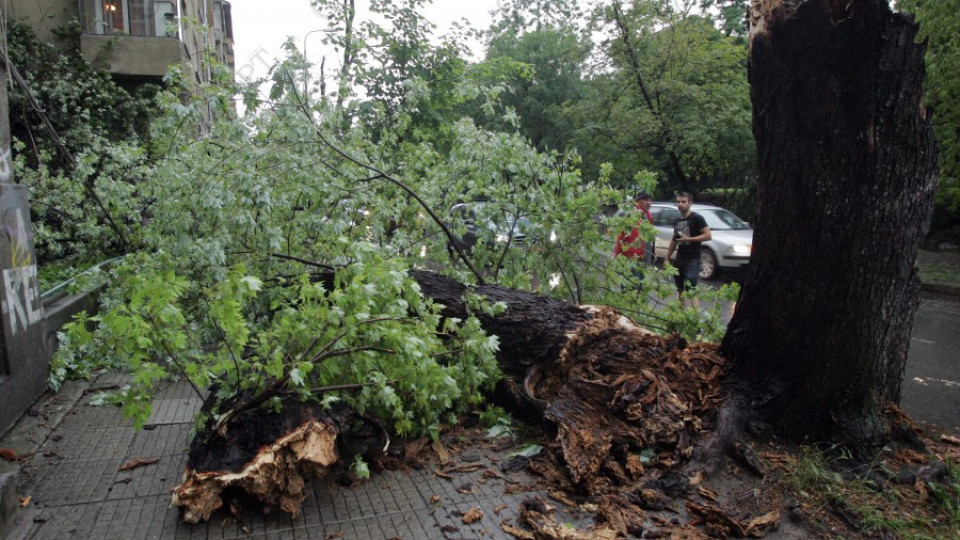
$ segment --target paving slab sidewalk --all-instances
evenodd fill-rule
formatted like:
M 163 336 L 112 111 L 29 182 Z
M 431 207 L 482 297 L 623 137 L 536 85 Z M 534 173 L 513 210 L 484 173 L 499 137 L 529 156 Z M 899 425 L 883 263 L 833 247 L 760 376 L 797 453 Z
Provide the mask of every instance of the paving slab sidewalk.
M 484 465 L 444 478 L 430 469 L 385 472 L 351 486 L 341 486 L 333 478 L 313 479 L 301 513 L 295 518 L 278 511 L 269 514 L 247 509 L 239 520 L 219 512 L 207 523 L 192 525 L 183 523 L 178 509 L 170 507 L 171 491 L 179 482 L 185 467 L 193 418 L 201 402 L 186 383 L 171 384 L 155 397 L 153 413 L 143 430 L 137 431 L 117 406 L 92 406 L 90 402 L 100 390 L 119 387 L 125 380 L 119 373 L 107 373 L 88 383 L 71 382 L 58 394 L 46 395 L 0 442 L 0 447 L 9 448 L 22 458 L 15 468 L 7 464 L 6 480 L 2 481 L 7 518 L 0 518 L 0 537 L 11 539 L 134 539 L 253 538 L 294 539 L 311 538 L 378 539 L 509 538 L 499 527 L 506 519 L 514 520 L 523 500 L 535 496 L 548 497 L 536 484 L 536 479 L 526 472 L 501 473 L 498 463 L 505 459 L 507 452 L 476 440 L 469 448 L 471 462 Z M 153 464 L 121 472 L 121 465 L 136 458 L 159 460 Z M 467 526 L 461 517 L 473 507 L 483 511 L 482 519 Z M 565 515 L 565 521 L 581 521 L 575 516 Z

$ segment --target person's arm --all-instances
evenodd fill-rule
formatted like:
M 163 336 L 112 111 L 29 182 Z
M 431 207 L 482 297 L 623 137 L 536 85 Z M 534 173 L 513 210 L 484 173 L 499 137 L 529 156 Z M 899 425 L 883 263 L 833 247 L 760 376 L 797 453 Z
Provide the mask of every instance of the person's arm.
M 712 239 L 712 234 L 708 226 L 706 226 L 701 229 L 701 233 L 695 237 L 685 236 L 681 237 L 679 241 L 688 243 L 697 242 L 703 242 L 708 241 Z
M 665 259 L 665 263 L 669 263 L 674 252 L 677 244 L 677 240 L 675 238 L 671 238 L 669 246 Z

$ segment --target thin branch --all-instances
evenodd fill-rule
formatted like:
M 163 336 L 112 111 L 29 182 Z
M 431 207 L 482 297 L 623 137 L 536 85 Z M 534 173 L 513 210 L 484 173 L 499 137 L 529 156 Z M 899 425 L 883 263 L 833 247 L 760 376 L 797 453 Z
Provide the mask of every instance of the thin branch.
M 235 397 L 239 397 L 241 390 L 240 386 L 241 376 L 241 370 L 239 365 L 239 361 L 229 344 L 225 332 L 216 320 L 212 320 L 214 326 L 219 334 L 221 339 L 227 348 L 235 367 L 236 374 L 237 378 L 235 390 Z M 201 299 L 207 307 L 209 312 L 212 309 L 206 298 L 201 297 Z
M 301 258 L 294 256 L 276 253 L 274 253 L 270 256 L 277 258 L 299 262 L 305 265 L 321 268 L 325 270 L 331 271 L 335 271 L 337 269 L 335 267 L 321 263 Z
M 180 364 L 173 353 L 170 349 L 165 340 L 161 338 L 159 341 L 161 345 L 169 357 L 171 361 L 191 386 L 197 395 L 202 400 L 206 399 L 200 390 L 187 374 L 184 368 Z M 147 314 L 146 317 L 158 334 L 159 336 L 161 334 L 161 330 L 155 320 L 151 315 Z
M 365 346 L 363 347 L 359 347 L 347 349 L 339 349 L 316 355 L 309 362 L 314 363 L 321 362 L 331 358 L 348 355 L 358 352 L 371 351 L 388 353 L 392 354 L 396 354 L 396 350 L 370 346 Z
M 449 243 L 474 275 L 480 285 L 486 284 L 481 273 L 477 270 L 459 245 L 451 231 L 432 209 L 417 193 L 402 182 L 374 166 L 355 158 L 328 140 L 324 135 L 320 127 L 314 124 L 315 131 L 320 141 L 334 152 L 355 165 L 374 173 L 371 177 L 353 180 L 361 182 L 367 182 L 381 179 L 386 180 L 404 191 L 420 204 L 430 217 L 443 231 Z M 312 116 L 309 109 L 301 96 L 294 90 L 302 112 L 313 122 Z M 296 86 L 290 77 L 290 85 Z

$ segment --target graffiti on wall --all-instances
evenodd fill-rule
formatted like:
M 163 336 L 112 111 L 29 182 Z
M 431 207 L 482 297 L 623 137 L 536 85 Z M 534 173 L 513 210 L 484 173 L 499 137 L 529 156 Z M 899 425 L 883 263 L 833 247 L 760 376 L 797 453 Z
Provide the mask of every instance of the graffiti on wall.
M 10 251 L 9 266 L 2 271 L 3 293 L 2 310 L 4 317 L 8 319 L 11 334 L 16 335 L 20 330 L 27 331 L 29 327 L 41 320 L 43 315 L 37 278 L 37 267 L 33 259 L 29 235 L 21 207 L 14 208 L 14 227 L 4 226 Z

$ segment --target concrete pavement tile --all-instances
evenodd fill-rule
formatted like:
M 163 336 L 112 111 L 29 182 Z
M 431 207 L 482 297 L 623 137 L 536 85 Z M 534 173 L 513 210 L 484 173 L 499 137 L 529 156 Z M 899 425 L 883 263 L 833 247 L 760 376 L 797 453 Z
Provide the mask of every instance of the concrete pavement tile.
M 144 424 L 148 425 L 177 424 L 191 424 L 200 409 L 202 402 L 195 394 L 191 397 L 178 397 L 172 398 L 154 399 L 152 403 L 152 412 Z
M 48 508 L 33 508 L 21 509 L 16 516 L 12 528 L 8 533 L 7 540 L 19 540 L 23 539 L 38 540 L 90 539 L 89 530 L 84 524 L 93 521 L 88 516 L 94 513 L 98 510 L 84 504 L 75 506 Z
M 161 387 L 157 389 L 154 399 L 198 399 L 203 401 L 188 381 L 165 381 Z M 207 396 L 205 389 L 200 389 L 204 400 Z
M 130 445 L 126 457 L 127 459 L 138 458 L 151 458 L 188 454 L 191 441 L 191 424 L 169 424 L 163 425 L 151 426 L 136 432 Z
M 175 516 L 177 511 L 169 506 L 169 498 L 153 496 L 108 501 L 97 505 L 100 509 L 94 522 L 89 530 L 89 538 L 136 540 L 150 540 L 167 538 L 164 527 L 167 520 L 167 515 Z
M 117 389 L 125 385 L 131 384 L 133 381 L 133 374 L 126 372 L 117 370 L 100 373 L 91 384 L 91 388 L 108 388 L 112 387 Z
M 47 392 L 29 409 L 3 437 L 2 445 L 12 450 L 18 455 L 29 455 L 42 445 L 55 429 L 71 412 L 82 397 L 87 384 L 75 381 L 67 381 L 63 386 L 60 392 L 56 393 Z
M 106 427 L 90 429 L 60 429 L 41 446 L 33 460 L 37 466 L 61 463 L 81 463 L 114 459 L 123 459 L 134 437 L 134 431 L 130 428 L 118 427 Z
M 132 419 L 124 417 L 122 408 L 116 405 L 108 404 L 94 406 L 89 404 L 98 395 L 90 394 L 82 399 L 68 414 L 59 428 L 77 430 L 90 429 L 102 427 L 123 427 L 132 429 L 134 424 Z
M 157 496 L 165 496 L 169 501 L 174 487 L 179 484 L 184 470 L 186 466 L 187 456 L 183 455 L 159 457 L 159 462 L 125 471 L 118 471 L 107 496 L 108 500 L 138 497 Z
M 118 469 L 123 460 L 116 459 L 81 463 L 64 463 L 33 467 L 29 475 L 21 474 L 21 482 L 18 486 L 21 496 L 32 496 L 32 504 L 44 507 L 105 501 L 113 485 Z M 26 477 L 32 477 L 32 482 Z

